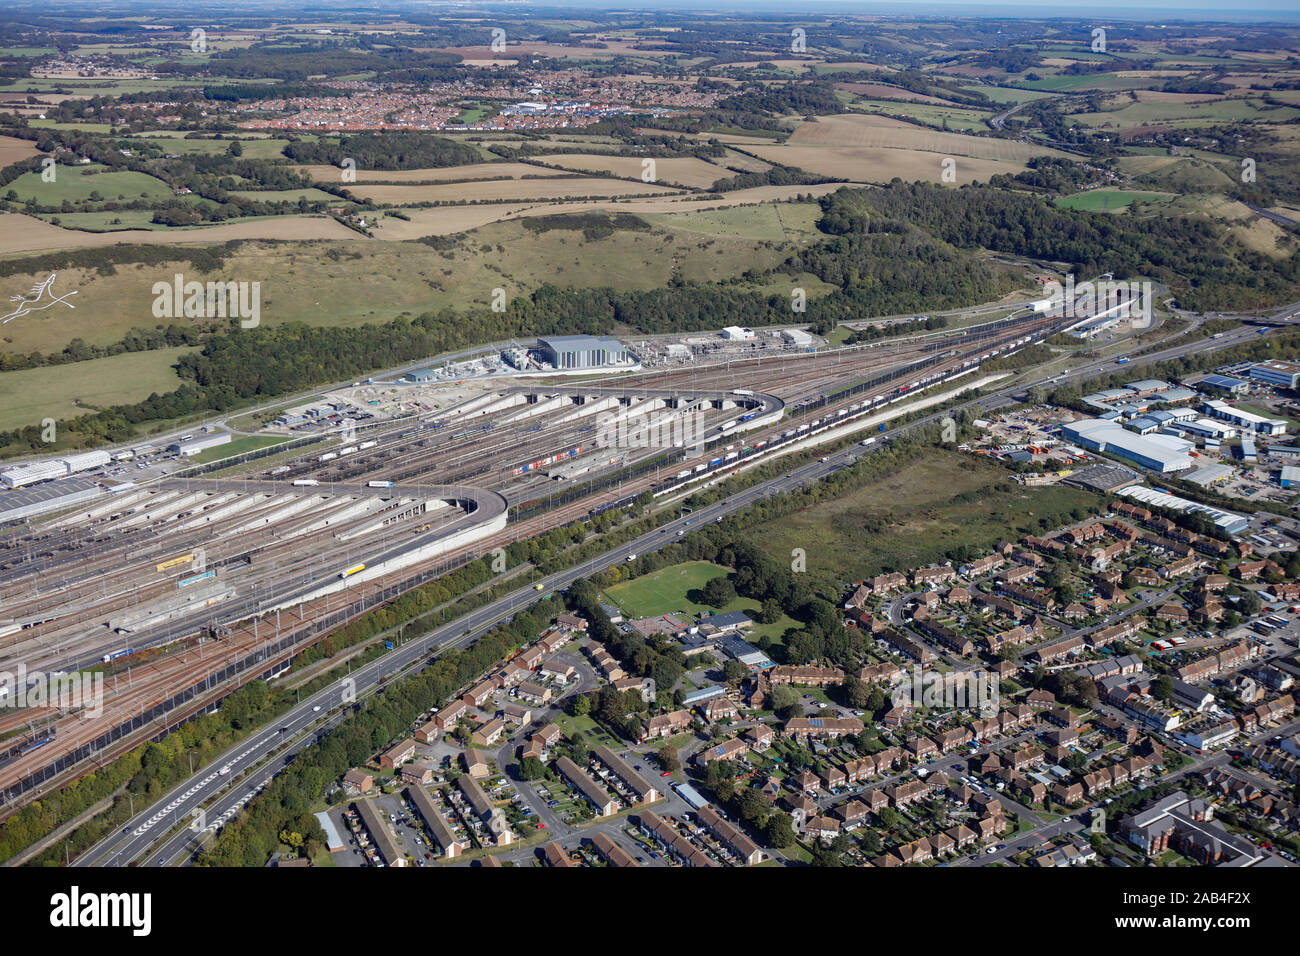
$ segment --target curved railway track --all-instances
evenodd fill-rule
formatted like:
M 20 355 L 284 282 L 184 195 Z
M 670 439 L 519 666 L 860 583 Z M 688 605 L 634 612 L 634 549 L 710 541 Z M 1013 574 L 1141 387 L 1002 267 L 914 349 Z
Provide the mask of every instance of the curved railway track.
M 277 540 L 275 528 L 228 537 L 192 535 L 168 546 L 171 528 L 131 530 L 119 541 L 99 528 L 74 529 L 63 535 L 42 534 L 10 544 L 6 557 L 21 555 L 13 568 L 0 563 L 0 596 L 7 598 L 35 579 L 55 581 L 90 600 L 97 586 L 106 595 L 110 571 L 125 587 L 152 572 L 157 558 L 190 548 L 198 540 L 209 553 L 209 566 L 225 567 L 253 554 L 248 586 L 303 572 L 305 550 L 322 570 L 351 549 L 335 540 L 336 527 L 322 528 L 298 537 Z M 826 398 L 856 380 L 881 380 L 855 399 L 883 395 L 920 360 L 936 373 L 958 370 L 975 356 L 1050 328 L 1051 320 L 1032 317 L 1024 321 L 998 323 L 984 334 L 856 348 L 817 361 L 819 356 L 785 355 L 733 361 L 722 367 L 641 375 L 619 386 L 625 390 L 678 388 L 692 392 L 753 388 L 833 414 L 855 401 L 852 396 L 830 401 Z M 404 450 L 437 413 L 404 422 L 365 458 L 348 459 L 348 468 L 362 467 L 348 478 L 386 479 L 409 469 L 424 482 L 482 478 L 482 485 L 505 493 L 512 504 L 527 504 L 556 483 L 533 476 L 510 477 L 508 464 L 490 464 L 512 450 L 517 458 L 572 441 L 575 423 L 543 423 L 539 431 L 506 429 L 433 442 L 416 451 Z M 104 715 L 93 721 L 71 713 L 56 718 L 56 740 L 0 767 L 0 791 L 14 791 L 21 779 L 31 780 L 54 755 L 74 752 L 103 737 L 105 724 L 148 713 L 194 682 L 196 649 L 181 642 L 193 640 L 193 629 L 171 637 L 176 650 L 149 660 L 142 675 L 132 666 L 129 688 L 118 686 Z M 654 489 L 660 479 L 652 472 L 624 480 L 617 492 L 594 491 L 511 523 L 507 530 L 402 570 L 400 577 L 408 581 L 427 579 L 475 556 L 555 526 L 584 518 L 595 503 Z M 360 583 L 346 592 L 303 603 L 302 627 L 340 615 L 340 621 L 361 612 L 368 601 L 388 600 L 407 585 L 377 581 Z M 232 623 L 230 637 L 203 646 L 204 664 L 219 673 L 257 644 L 259 627 L 218 611 L 211 617 Z M 42 629 L 17 641 L 0 639 L 0 655 L 50 646 L 30 643 L 51 636 L 57 649 L 75 640 L 75 629 L 101 612 L 76 611 L 67 634 Z M 783 422 L 744 434 L 746 442 L 771 441 L 786 430 Z M 0 734 L 19 728 L 20 712 L 0 716 Z M 50 595 L 38 595 L 27 608 L 38 615 L 50 609 Z M 282 656 L 286 658 L 324 635 L 319 629 Z M 538 392 L 581 391 L 581 384 L 566 383 L 564 388 L 537 388 Z M 72 765 L 37 786 L 83 771 Z M 160 584 L 138 584 L 145 594 L 157 593 Z M 799 407 L 788 407 L 791 418 L 804 413 Z M 255 613 L 256 602 L 245 609 L 244 619 Z M 246 522 L 252 512 L 241 512 L 239 522 Z M 74 567 L 81 580 L 70 578 Z

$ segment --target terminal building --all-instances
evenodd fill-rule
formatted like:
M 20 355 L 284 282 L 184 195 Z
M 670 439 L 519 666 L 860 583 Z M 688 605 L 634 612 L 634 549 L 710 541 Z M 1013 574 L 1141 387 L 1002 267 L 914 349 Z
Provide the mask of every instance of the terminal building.
M 631 364 L 633 360 L 626 346 L 612 338 L 583 335 L 572 335 L 538 339 L 540 354 L 556 369 L 573 369 L 596 368 Z

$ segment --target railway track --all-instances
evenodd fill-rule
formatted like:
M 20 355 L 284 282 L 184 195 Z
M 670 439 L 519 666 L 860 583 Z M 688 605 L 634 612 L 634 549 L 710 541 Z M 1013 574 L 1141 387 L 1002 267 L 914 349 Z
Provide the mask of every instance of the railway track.
M 783 356 L 731 362 L 726 367 L 638 376 L 640 387 L 660 390 L 689 383 L 693 392 L 754 388 L 832 415 L 851 406 L 853 397 L 828 398 L 851 383 L 869 380 L 876 383 L 861 390 L 860 398 L 877 398 L 897 387 L 895 375 L 906 376 L 915 363 L 925 360 L 936 375 L 956 371 L 978 354 L 1045 331 L 1052 323 L 1040 319 L 1007 324 L 996 334 L 956 337 L 954 341 L 913 343 L 859 348 L 818 363 L 815 356 Z M 89 530 L 74 530 L 64 539 L 46 534 L 12 544 L 9 552 L 49 555 L 40 571 L 46 578 L 76 564 L 74 555 L 53 548 L 65 541 L 88 541 L 103 549 L 91 555 L 93 563 L 76 593 L 93 597 L 96 569 L 106 569 L 130 552 L 137 557 L 135 573 L 147 574 L 155 557 L 203 542 L 213 561 L 237 561 L 239 548 L 259 556 L 247 586 L 301 572 L 305 546 L 322 570 L 349 552 L 334 539 L 337 528 L 326 528 L 297 538 L 276 541 L 273 529 L 230 547 L 219 537 L 179 536 L 172 547 L 163 546 L 173 535 L 130 533 L 131 541 L 111 544 Z M 94 723 L 76 715 L 61 715 L 55 740 L 0 770 L 0 791 L 10 790 L 39 772 L 36 766 L 56 753 L 72 753 L 103 737 L 103 725 L 138 711 L 142 716 L 174 697 L 196 671 L 190 648 L 158 657 L 138 679 L 133 667 L 128 689 L 118 688 L 111 710 Z M 430 444 L 404 458 L 390 459 L 373 474 L 386 475 L 414 468 L 423 480 L 487 476 L 484 484 L 509 491 L 512 503 L 526 507 L 549 482 L 530 477 L 511 481 L 504 468 L 474 464 L 518 448 L 519 434 L 513 431 Z M 403 571 L 412 580 L 547 529 L 585 517 L 592 507 L 616 498 L 654 490 L 664 479 L 651 471 L 623 481 L 616 494 L 585 483 L 593 493 L 514 521 L 506 530 Z M 318 622 L 351 609 L 351 614 L 390 587 L 386 582 L 366 582 L 345 593 L 303 603 L 300 625 Z M 241 638 L 206 644 L 209 665 L 219 670 L 246 654 L 249 638 L 236 618 L 218 612 Z M 538 449 L 566 443 L 575 436 L 572 422 L 527 432 Z M 27 653 L 40 646 L 47 654 L 50 646 L 30 643 L 53 636 L 57 650 L 75 634 L 55 635 L 51 632 L 32 634 L 22 646 L 5 639 L 0 654 Z M 387 457 L 407 445 L 413 423 L 397 425 L 398 435 L 375 450 L 375 457 Z M 11 569 L 0 574 L 0 593 L 8 594 L 35 576 Z M 746 434 L 746 440 L 771 442 L 784 432 L 781 423 Z M 193 631 L 168 636 L 173 644 L 193 639 Z M 628 461 L 634 466 L 663 452 L 659 449 Z M 319 632 L 295 646 L 294 654 L 321 636 Z M 797 404 L 789 409 L 792 419 L 804 413 Z M 13 727 L 0 720 L 0 734 Z M 251 640 L 256 641 L 258 625 L 254 622 Z M 429 456 L 443 456 L 441 461 L 427 462 Z M 75 767 L 57 774 L 76 773 Z

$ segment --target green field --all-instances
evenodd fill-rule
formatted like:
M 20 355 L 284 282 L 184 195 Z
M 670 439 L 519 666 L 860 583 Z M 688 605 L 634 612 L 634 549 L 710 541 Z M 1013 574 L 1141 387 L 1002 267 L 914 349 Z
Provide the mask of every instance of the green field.
M 24 78 L 17 81 L 10 91 L 26 93 L 47 93 L 70 92 L 92 96 L 117 96 L 137 93 L 158 92 L 184 86 L 200 86 L 208 81 L 182 78 L 156 80 L 128 78 L 116 79 L 109 78 L 43 79 Z
M 1147 102 L 1131 103 L 1120 109 L 1066 115 L 1065 121 L 1087 126 L 1128 128 L 1148 124 L 1167 124 L 1179 128 L 1242 121 L 1290 122 L 1300 115 L 1300 110 L 1289 107 L 1268 107 L 1261 109 L 1264 101 L 1250 98 L 1234 98 L 1201 103 L 1181 103 Z
M 995 103 L 1012 104 L 1043 98 L 1051 94 L 1040 91 L 1003 87 L 975 85 L 963 87 L 965 91 L 983 94 Z
M 944 553 L 961 545 L 983 552 L 1000 539 L 1016 540 L 1029 533 L 1041 533 L 1040 517 L 1068 512 L 1101 498 L 1067 486 L 1025 487 L 1013 484 L 1002 467 L 954 452 L 928 448 L 900 469 L 849 494 L 757 526 L 747 536 L 777 560 L 787 563 L 794 548 L 806 551 L 809 573 L 833 589 L 889 569 L 912 568 L 941 560 Z
M 815 203 L 768 203 L 759 205 L 730 207 L 686 213 L 646 214 L 641 217 L 648 221 L 678 230 L 710 236 L 773 241 L 782 241 L 805 238 L 817 235 L 816 222 L 821 216 L 820 206 Z
M 1028 80 L 1018 81 L 1025 89 L 1049 92 L 1063 92 L 1089 90 L 1114 91 L 1151 88 L 1154 81 L 1149 77 L 1120 77 L 1113 74 L 1099 73 L 1093 74 L 1049 76 L 1039 80 Z
M 191 461 L 196 464 L 204 464 L 210 462 L 232 457 L 262 448 L 283 443 L 290 439 L 276 436 L 247 436 L 235 438 L 228 444 L 218 446 L 193 457 Z
M 1055 203 L 1058 207 L 1093 212 L 1109 212 L 1123 210 L 1135 201 L 1158 201 L 1173 198 L 1173 193 L 1109 189 L 1097 189 L 1056 199 Z
M 55 182 L 43 182 L 40 172 L 29 172 L 20 176 L 3 189 L 3 194 L 12 201 L 24 202 L 31 199 L 44 206 L 57 205 L 65 201 L 73 203 L 91 201 L 92 194 L 97 194 L 102 201 L 130 201 L 143 198 L 154 199 L 172 196 L 172 190 L 162 181 L 146 174 L 132 171 L 107 171 L 107 167 L 94 163 L 83 166 L 70 166 L 58 165 L 55 169 Z
M 941 106 L 936 104 L 899 102 L 861 98 L 852 103 L 853 110 L 868 113 L 911 118 L 935 127 L 961 131 L 980 131 L 988 129 L 986 120 L 994 114 L 990 111 Z
M 647 574 L 634 580 L 618 584 L 606 590 L 607 596 L 623 610 L 627 616 L 635 618 L 657 616 L 673 612 L 682 612 L 694 615 L 713 609 L 688 597 L 690 592 L 699 590 L 712 578 L 729 573 L 727 568 L 710 562 L 688 562 Z M 734 609 L 744 609 L 742 598 Z M 749 606 L 756 606 L 754 602 L 748 602 Z
M 207 155 L 225 154 L 233 140 L 208 138 L 196 139 L 151 135 L 138 138 L 142 141 L 155 145 L 165 152 L 180 155 L 202 154 Z M 269 159 L 282 157 L 282 150 L 289 140 L 274 138 L 239 138 L 243 157 L 249 159 Z
M 699 596 L 698 591 L 712 578 L 730 573 L 726 567 L 703 561 L 678 564 L 614 586 L 606 590 L 605 595 L 622 609 L 628 618 L 652 617 L 675 612 L 697 615 L 711 611 L 743 611 L 751 614 L 759 609 L 759 602 L 746 598 L 738 598 L 723 608 L 713 608 L 691 598 Z M 747 632 L 747 640 L 756 641 L 765 636 L 777 644 L 786 630 L 797 625 L 793 619 L 784 616 L 770 624 L 757 624 Z
M 40 423 L 44 418 L 64 419 L 109 406 L 140 401 L 154 392 L 162 394 L 173 390 L 182 384 L 173 367 L 179 357 L 195 350 L 188 347 L 150 351 L 124 353 L 104 358 L 63 365 L 0 373 L 0 429 L 11 429 Z
M 34 128 L 45 128 L 85 132 L 90 133 L 110 133 L 113 128 L 111 124 L 90 122 L 79 123 L 73 122 L 62 122 L 40 119 L 32 119 L 28 121 L 28 125 Z

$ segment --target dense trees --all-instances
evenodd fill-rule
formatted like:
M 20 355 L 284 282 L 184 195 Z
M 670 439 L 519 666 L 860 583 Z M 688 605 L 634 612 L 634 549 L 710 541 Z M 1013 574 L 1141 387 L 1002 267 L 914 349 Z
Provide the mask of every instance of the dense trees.
M 721 575 L 707 581 L 702 590 L 704 602 L 713 608 L 722 608 L 734 601 L 737 595 L 736 589 L 726 575 Z
M 322 139 L 315 142 L 298 141 L 289 143 L 284 151 L 289 158 L 300 163 L 340 165 L 344 158 L 353 159 L 358 170 L 394 170 L 444 167 L 464 165 L 480 161 L 482 157 L 473 147 L 441 137 L 416 132 L 384 131 L 341 136 L 337 141 Z
M 895 179 L 886 189 L 842 190 L 823 198 L 822 229 L 833 233 L 870 232 L 875 218 L 914 225 L 931 237 L 964 249 L 979 248 L 1071 264 L 1080 281 L 1109 271 L 1118 278 L 1147 277 L 1167 283 L 1177 294 L 1182 307 L 1203 310 L 1293 301 L 1300 278 L 1300 257 L 1273 258 L 1246 248 L 1221 226 L 1207 219 L 1114 217 L 1060 209 L 1040 198 L 976 184 L 953 189 L 926 183 L 907 184 Z

